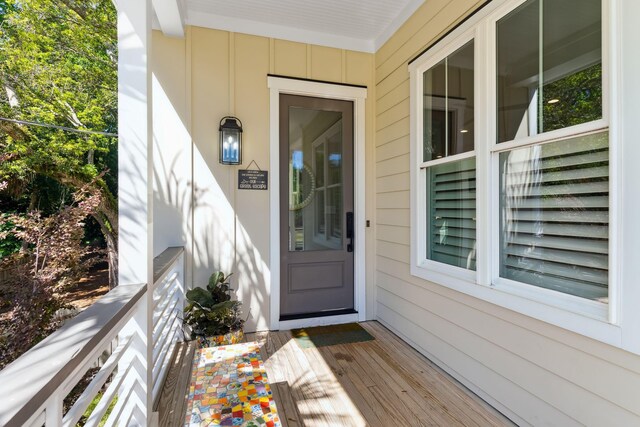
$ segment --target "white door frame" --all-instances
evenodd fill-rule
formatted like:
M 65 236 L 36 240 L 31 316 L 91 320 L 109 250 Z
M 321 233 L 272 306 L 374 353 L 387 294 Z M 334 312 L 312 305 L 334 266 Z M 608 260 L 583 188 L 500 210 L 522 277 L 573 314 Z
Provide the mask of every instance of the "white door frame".
M 270 233 L 270 278 L 267 285 L 270 298 L 270 330 L 285 330 L 293 328 L 342 323 L 366 320 L 365 242 L 365 102 L 367 95 L 367 87 L 335 84 L 288 78 L 268 76 L 267 81 L 270 92 Z M 354 246 L 354 307 L 358 314 L 339 315 L 296 320 L 280 321 L 280 185 L 279 172 L 280 168 L 279 101 L 280 94 L 289 94 L 352 101 L 354 105 L 354 221 L 355 242 Z

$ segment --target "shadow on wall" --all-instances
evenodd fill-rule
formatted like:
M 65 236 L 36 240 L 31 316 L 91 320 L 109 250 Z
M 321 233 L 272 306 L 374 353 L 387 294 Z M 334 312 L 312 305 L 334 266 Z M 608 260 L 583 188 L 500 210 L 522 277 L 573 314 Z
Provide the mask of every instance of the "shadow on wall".
M 252 243 L 248 232 L 236 216 L 236 227 L 238 235 L 236 254 L 236 263 L 235 270 L 238 274 L 238 278 L 242 278 L 242 286 L 239 293 L 239 297 L 243 301 L 244 307 L 244 313 L 248 318 L 246 327 L 247 331 L 259 330 L 268 330 L 270 309 L 269 304 L 270 300 L 266 288 L 266 280 L 268 280 L 269 274 L 268 260 L 264 258 L 256 247 Z M 268 217 L 265 223 L 268 224 Z
M 233 174 L 237 173 L 236 168 L 219 165 L 217 157 L 217 122 L 200 125 L 213 128 L 208 140 L 199 142 L 189 130 L 186 97 L 184 93 L 185 81 L 185 69 L 176 70 L 176 58 L 181 55 L 172 55 L 163 50 L 155 53 L 153 67 L 154 147 L 154 255 L 159 255 L 167 246 L 184 246 L 186 259 L 186 287 L 205 286 L 210 274 L 216 270 L 235 273 L 231 279 L 232 287 L 243 304 L 244 315 L 249 317 L 245 329 L 249 331 L 267 328 L 269 319 L 269 300 L 266 284 L 269 276 L 268 261 L 252 242 L 251 235 L 242 224 L 235 211 Z M 161 36 L 154 35 L 154 48 L 168 44 L 170 48 L 181 45 L 174 40 L 156 42 Z M 132 206 L 125 211 L 135 212 L 136 207 Z M 133 171 L 141 180 L 140 171 Z M 268 215 L 263 223 L 268 225 Z

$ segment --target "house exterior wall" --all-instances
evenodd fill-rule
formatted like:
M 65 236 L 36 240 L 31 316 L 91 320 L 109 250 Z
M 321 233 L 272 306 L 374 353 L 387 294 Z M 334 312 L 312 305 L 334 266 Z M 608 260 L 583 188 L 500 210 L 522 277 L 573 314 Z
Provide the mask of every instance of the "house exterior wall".
M 269 97 L 267 73 L 368 86 L 366 113 L 366 217 L 374 225 L 366 230 L 367 283 L 375 282 L 375 292 L 368 292 L 367 312 L 520 425 L 640 425 L 640 356 L 410 275 L 409 117 L 410 113 L 408 61 L 485 2 L 481 0 L 426 0 L 424 4 L 375 55 L 189 26 L 184 40 L 170 39 L 155 31 L 153 36 L 155 180 L 154 219 L 154 249 L 156 255 L 169 245 L 186 245 L 187 285 L 204 285 L 210 273 L 216 269 L 234 273 L 232 283 L 250 316 L 246 330 L 266 330 L 269 325 L 269 191 L 237 190 L 237 171 L 253 160 L 265 171 L 269 166 Z M 640 144 L 631 144 L 636 125 L 633 118 L 640 89 L 634 70 L 640 69 L 640 56 L 633 53 L 640 38 L 640 26 L 634 25 L 633 0 L 623 0 L 622 29 L 615 36 L 623 38 L 621 79 L 626 96 L 620 101 L 619 131 L 627 140 L 621 172 L 625 195 L 640 181 L 640 168 L 634 167 L 634 159 L 640 159 Z M 218 123 L 224 115 L 237 115 L 245 126 L 242 167 L 218 164 Z M 627 237 L 620 248 L 621 278 L 625 283 L 640 275 L 640 245 Z M 640 222 L 634 220 L 640 207 L 640 197 L 622 198 L 620 215 L 626 236 L 640 236 Z M 627 327 L 624 334 L 639 334 L 640 320 L 625 302 L 623 314 Z M 640 287 L 626 287 L 623 300 L 640 301 Z
M 249 315 L 245 331 L 268 330 L 270 314 L 269 191 L 237 190 L 237 170 L 246 169 L 252 160 L 263 170 L 269 170 L 269 91 L 267 85 L 267 74 L 369 86 L 370 92 L 366 107 L 367 171 L 367 213 L 373 214 L 373 131 L 374 103 L 373 88 L 374 56 L 370 54 L 190 26 L 184 40 L 170 39 L 154 31 L 154 71 L 167 77 L 158 79 L 171 102 L 176 101 L 175 112 L 166 113 L 180 118 L 183 129 L 167 131 L 160 113 L 154 115 L 158 148 L 155 154 L 162 159 L 157 188 L 161 189 L 154 211 L 156 250 L 173 242 L 186 244 L 188 265 L 187 282 L 189 287 L 205 285 L 210 274 L 217 269 L 233 273 L 232 284 L 244 306 L 244 313 Z M 243 164 L 239 166 L 220 165 L 218 161 L 218 130 L 220 119 L 228 114 L 238 117 L 243 123 Z M 373 266 L 374 249 L 370 248 L 368 265 Z M 373 280 L 373 267 L 367 272 L 369 283 Z M 372 231 L 368 231 L 369 246 L 374 242 Z M 368 305 L 373 307 L 373 294 Z M 179 218 L 185 226 L 180 228 Z
M 416 12 L 375 55 L 376 137 L 375 143 L 376 209 L 376 307 L 377 319 L 517 423 L 523 425 L 640 425 L 640 356 L 631 353 L 418 278 L 410 274 L 410 159 L 410 100 L 408 62 L 482 4 L 485 0 L 428 0 Z M 632 54 L 631 47 L 638 36 L 637 25 L 632 25 L 632 15 L 622 13 L 626 20 L 623 47 L 623 80 L 627 85 L 624 93 L 638 93 L 638 84 L 633 82 L 633 65 L 638 66 L 637 55 Z M 623 103 L 629 106 L 621 120 L 629 138 L 633 111 L 630 94 Z M 632 159 L 628 158 L 624 173 L 638 176 Z M 630 279 L 634 263 L 627 261 L 623 278 Z M 632 298 L 637 292 L 637 287 L 627 286 L 624 297 Z M 629 145 L 627 153 L 638 156 L 638 150 Z M 633 206 L 624 205 L 623 212 L 632 212 Z M 628 310 L 627 321 L 633 321 L 632 311 Z M 621 260 L 632 260 L 622 254 Z
M 184 39 L 162 37 L 159 32 L 154 32 L 152 44 L 153 138 L 154 177 L 153 181 L 154 191 L 153 213 L 154 223 L 154 257 L 163 252 L 168 246 L 183 246 L 190 253 L 191 176 L 191 151 L 189 95 L 187 89 L 186 43 Z

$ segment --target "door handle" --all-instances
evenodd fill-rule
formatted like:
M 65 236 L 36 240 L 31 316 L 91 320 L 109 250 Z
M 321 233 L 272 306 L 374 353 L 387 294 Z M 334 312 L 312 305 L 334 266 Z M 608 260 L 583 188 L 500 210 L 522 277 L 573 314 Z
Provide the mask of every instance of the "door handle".
M 347 252 L 353 252 L 354 246 L 354 219 L 353 212 L 347 212 L 346 215 L 346 236 L 349 241 L 347 245 Z

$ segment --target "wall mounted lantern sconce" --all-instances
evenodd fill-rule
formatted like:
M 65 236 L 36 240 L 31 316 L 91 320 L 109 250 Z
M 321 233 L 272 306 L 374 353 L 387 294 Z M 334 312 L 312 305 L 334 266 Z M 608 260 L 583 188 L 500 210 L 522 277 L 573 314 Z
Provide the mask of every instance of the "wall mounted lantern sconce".
M 242 123 L 238 118 L 229 116 L 221 118 L 219 130 L 220 134 L 219 149 L 219 163 L 227 165 L 238 165 L 242 163 Z

